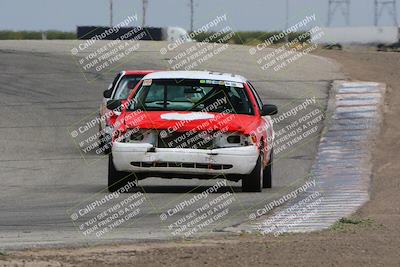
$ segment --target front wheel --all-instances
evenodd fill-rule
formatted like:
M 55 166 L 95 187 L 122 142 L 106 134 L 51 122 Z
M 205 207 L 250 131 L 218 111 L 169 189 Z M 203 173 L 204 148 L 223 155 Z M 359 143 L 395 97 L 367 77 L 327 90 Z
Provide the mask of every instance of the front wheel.
M 112 154 L 109 154 L 108 171 L 108 189 L 110 192 L 114 192 L 125 186 L 129 181 L 131 181 L 134 174 L 129 174 L 131 173 L 125 172 L 117 171 L 114 166 Z
M 270 155 L 270 159 L 267 165 L 264 170 L 263 175 L 263 188 L 271 188 L 272 186 L 272 178 L 273 160 L 273 149 L 271 149 Z
M 242 191 L 245 192 L 261 192 L 263 187 L 263 170 L 264 172 L 262 165 L 262 156 L 260 155 L 257 160 L 257 161 L 256 165 L 251 173 L 247 175 L 244 175 L 242 179 Z

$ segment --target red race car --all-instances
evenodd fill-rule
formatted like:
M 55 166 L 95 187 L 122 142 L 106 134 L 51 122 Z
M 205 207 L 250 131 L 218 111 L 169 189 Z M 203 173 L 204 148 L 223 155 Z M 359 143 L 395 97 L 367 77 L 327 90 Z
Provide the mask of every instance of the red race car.
M 133 89 L 143 77 L 150 73 L 155 72 L 155 70 L 126 70 L 118 73 L 111 84 L 109 85 L 108 89 L 103 92 L 103 99 L 102 104 L 100 108 L 100 114 L 101 122 L 99 125 L 99 137 L 100 145 L 102 149 L 105 153 L 109 153 L 111 150 L 111 136 L 115 120 L 120 113 L 117 111 L 112 112 L 106 108 L 107 101 L 112 100 L 121 100 L 124 104 L 128 96 L 129 96 Z
M 115 125 L 113 136 L 112 152 L 109 156 L 108 187 L 110 191 L 116 191 L 131 180 L 139 180 L 149 177 L 176 178 L 221 178 L 236 181 L 242 180 L 242 189 L 246 192 L 259 192 L 264 188 L 270 188 L 272 184 L 273 137 L 274 133 L 271 115 L 277 114 L 277 106 L 269 104 L 264 105 L 252 84 L 243 77 L 231 74 L 225 74 L 202 71 L 165 71 L 148 74 L 143 78 L 124 104 L 120 100 L 108 101 L 107 108 L 113 110 L 123 107 Z

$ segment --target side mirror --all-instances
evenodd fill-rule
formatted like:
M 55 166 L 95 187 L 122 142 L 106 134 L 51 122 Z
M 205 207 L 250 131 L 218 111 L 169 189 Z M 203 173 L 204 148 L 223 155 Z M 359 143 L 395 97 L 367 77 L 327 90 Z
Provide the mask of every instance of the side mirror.
M 120 100 L 108 100 L 107 103 L 107 109 L 111 110 L 115 110 L 119 108 L 122 104 L 122 101 Z
M 277 106 L 268 104 L 264 105 L 263 105 L 261 113 L 261 116 L 267 116 L 276 115 L 278 112 L 278 110 Z
M 110 89 L 106 90 L 103 92 L 104 99 L 105 98 L 111 98 L 112 92 L 112 90 Z

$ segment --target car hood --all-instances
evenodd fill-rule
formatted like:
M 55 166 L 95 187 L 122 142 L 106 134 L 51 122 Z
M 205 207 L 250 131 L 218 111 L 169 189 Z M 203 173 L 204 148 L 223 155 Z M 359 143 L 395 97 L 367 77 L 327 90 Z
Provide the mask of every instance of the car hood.
M 259 118 L 255 116 L 251 115 L 234 114 L 224 113 L 192 112 L 170 111 L 148 111 L 146 112 L 136 111 L 134 112 L 127 112 L 125 115 L 124 120 L 126 128 L 157 129 L 167 129 L 171 131 L 196 131 L 213 130 L 217 131 L 219 130 L 231 132 L 240 132 L 246 134 L 250 133 L 250 130 L 259 123 Z

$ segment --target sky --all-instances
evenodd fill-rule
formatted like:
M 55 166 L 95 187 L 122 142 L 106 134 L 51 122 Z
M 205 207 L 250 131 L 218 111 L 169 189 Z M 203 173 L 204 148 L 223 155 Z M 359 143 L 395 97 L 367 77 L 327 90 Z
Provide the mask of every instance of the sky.
M 105 26 L 109 24 L 109 0 L 0 0 L 0 30 L 50 30 L 75 31 L 77 25 Z M 228 18 L 226 23 L 234 30 L 251 31 L 261 30 L 259 31 L 281 30 L 285 28 L 286 22 L 286 0 L 195 0 L 195 7 L 194 24 L 195 28 L 200 27 L 219 15 L 226 14 Z M 171 26 L 177 26 L 188 29 L 190 24 L 189 5 L 189 0 L 149 0 L 147 22 L 148 26 L 162 27 Z M 308 15 L 316 13 L 317 25 L 325 25 L 327 20 L 328 6 L 328 0 L 289 0 L 289 25 L 294 24 Z M 373 26 L 374 0 L 351 0 L 351 26 Z M 141 25 L 142 8 L 140 0 L 114 0 L 114 20 L 115 24 L 123 20 L 128 16 L 136 13 L 139 18 L 136 25 Z M 344 26 L 344 19 L 339 11 L 333 19 L 332 26 Z M 393 25 L 386 10 L 381 21 L 380 25 Z M 400 14 L 400 2 L 397 6 L 397 14 Z

